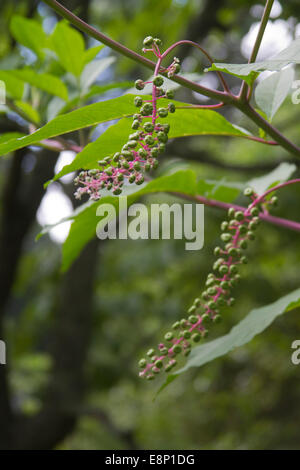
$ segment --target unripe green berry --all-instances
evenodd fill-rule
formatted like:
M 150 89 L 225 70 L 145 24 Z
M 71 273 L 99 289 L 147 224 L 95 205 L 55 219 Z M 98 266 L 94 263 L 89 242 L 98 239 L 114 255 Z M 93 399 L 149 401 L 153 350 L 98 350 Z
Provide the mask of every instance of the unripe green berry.
M 181 351 L 182 350 L 180 346 L 178 345 L 180 344 L 175 344 L 177 345 L 174 345 L 172 349 L 175 354 L 179 354 Z
M 248 229 L 246 225 L 245 226 L 244 224 L 240 226 L 239 229 L 240 234 L 242 234 L 242 235 L 247 233 Z
M 248 197 L 251 197 L 254 193 L 253 189 L 249 187 L 244 190 L 244 195 Z
M 153 132 L 154 128 L 154 125 L 150 122 L 146 122 L 143 126 L 144 130 L 147 132 Z
M 148 36 L 144 39 L 143 44 L 144 46 L 149 47 L 153 44 L 154 40 L 152 36 Z
M 168 109 L 166 108 L 159 108 L 157 112 L 160 117 L 163 117 L 161 118 L 167 117 L 168 113 Z
M 191 332 L 188 330 L 184 330 L 183 332 L 183 336 L 185 339 L 189 339 L 191 336 Z
M 157 46 L 161 46 L 162 44 L 162 40 L 159 38 L 154 38 L 153 40 Z
M 207 306 L 210 307 L 208 308 L 212 310 L 216 308 L 217 306 L 215 301 L 211 300 L 207 303 Z
M 237 274 L 238 270 L 237 266 L 236 265 L 232 265 L 231 267 L 230 265 L 229 271 L 231 275 L 233 274 Z
M 248 245 L 246 240 L 242 240 L 240 243 L 240 248 L 245 249 L 247 249 Z
M 176 109 L 175 104 L 173 103 L 169 103 L 168 105 L 168 109 L 170 113 L 174 113 Z
M 147 151 L 143 148 L 141 148 L 138 150 L 138 154 L 143 158 L 146 158 L 148 155 Z
M 163 133 L 164 131 L 167 135 L 168 134 L 170 130 L 170 126 L 167 122 L 166 124 L 159 125 L 163 128 Z
M 164 78 L 160 76 L 156 76 L 153 80 L 153 84 L 157 87 L 160 87 L 164 82 Z
M 166 341 L 171 341 L 174 337 L 173 333 L 171 332 L 167 332 L 169 333 L 166 333 L 164 337 Z
M 177 321 L 172 325 L 172 329 L 178 329 L 180 327 L 180 323 L 181 322 Z
M 227 221 L 223 221 L 221 225 L 221 229 L 222 231 L 226 231 L 228 229 L 228 225 L 229 225 Z
M 198 333 L 194 333 L 191 338 L 195 343 L 199 342 L 201 339 L 201 335 Z
M 158 360 L 156 361 L 155 362 L 155 366 L 160 369 L 163 367 L 163 363 L 162 360 Z
M 194 305 L 192 306 L 188 309 L 188 313 L 192 314 L 193 313 L 196 311 L 196 306 Z
M 244 255 L 241 259 L 241 261 L 243 264 L 247 264 L 248 262 L 248 258 L 245 256 Z
M 228 242 L 232 239 L 232 235 L 229 233 L 223 233 L 220 238 L 223 240 L 221 241 Z
M 139 361 L 139 366 L 140 368 L 144 368 L 147 364 L 147 362 L 144 358 Z
M 160 143 L 159 142 L 158 147 L 159 152 L 163 153 L 165 151 L 166 147 L 164 143 Z
M 151 156 L 155 158 L 158 157 L 159 153 L 158 148 L 154 148 L 152 149 L 151 150 Z
M 228 216 L 230 219 L 234 218 L 235 214 L 235 210 L 234 208 L 230 208 L 228 211 Z
M 121 154 L 118 152 L 116 152 L 113 157 L 113 161 L 116 162 L 118 162 L 120 158 Z
M 129 140 L 127 144 L 129 148 L 135 148 L 137 145 L 137 141 L 135 140 Z
M 166 143 L 168 141 L 168 137 L 164 132 L 160 131 L 159 133 L 158 131 L 157 137 L 160 142 Z
M 278 204 L 278 200 L 277 196 L 273 196 L 270 200 L 270 204 L 274 205 L 272 206 L 277 206 Z
M 188 317 L 188 321 L 192 324 L 196 324 L 198 320 L 197 316 L 193 315 L 191 315 Z
M 227 281 L 223 281 L 220 283 L 220 287 L 223 289 L 228 289 L 229 287 L 229 283 Z
M 215 247 L 214 251 L 214 255 L 217 256 L 219 256 L 221 253 L 221 248 L 219 247 Z
M 144 140 L 145 140 L 145 143 L 150 146 L 154 145 L 155 141 L 153 137 L 151 135 L 147 135 Z
M 255 235 L 252 231 L 248 231 L 247 234 L 248 239 L 252 241 L 255 240 Z
M 215 295 L 217 292 L 216 288 L 212 287 L 210 287 L 207 291 L 209 295 Z
M 138 107 L 142 106 L 143 102 L 142 98 L 138 96 L 137 95 L 134 99 L 134 104 L 137 108 Z
M 202 320 L 202 324 L 206 324 L 210 323 L 210 321 L 211 319 L 209 315 L 205 313 L 206 314 L 203 314 L 201 318 Z
M 153 107 L 151 103 L 145 103 L 141 108 L 140 110 L 142 115 L 145 116 L 147 116 L 151 114 L 153 110 Z
M 143 90 L 145 86 L 144 82 L 142 81 L 144 80 L 139 79 L 135 81 L 135 87 L 139 90 Z
M 152 357 L 155 352 L 155 350 L 151 348 L 152 349 L 150 349 L 147 351 L 147 355 L 148 357 Z
M 134 120 L 131 127 L 133 128 L 131 129 L 138 129 L 140 125 L 139 121 L 138 120 Z
M 226 265 L 221 265 L 219 268 L 220 275 L 221 274 L 227 274 L 228 272 L 228 266 Z
M 142 175 L 137 181 L 136 179 L 136 184 L 139 185 L 143 184 L 144 180 L 144 178 Z
M 174 95 L 174 91 L 172 90 L 166 90 L 166 97 L 169 99 L 173 99 L 175 94 Z
M 244 218 L 244 213 L 241 211 L 237 211 L 235 214 L 235 219 L 239 221 L 242 221 Z
M 259 215 L 259 209 L 257 207 L 253 207 L 250 212 L 253 217 L 255 216 L 255 217 Z

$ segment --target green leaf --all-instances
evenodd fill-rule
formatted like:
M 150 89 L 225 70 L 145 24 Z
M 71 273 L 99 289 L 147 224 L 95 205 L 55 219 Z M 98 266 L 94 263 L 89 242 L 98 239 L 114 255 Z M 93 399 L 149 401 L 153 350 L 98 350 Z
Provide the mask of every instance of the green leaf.
M 175 377 L 193 367 L 199 367 L 219 357 L 221 357 L 235 349 L 244 345 L 251 341 L 257 335 L 264 331 L 276 318 L 282 314 L 300 306 L 300 289 L 298 289 L 281 298 L 275 302 L 266 306 L 252 310 L 242 321 L 232 328 L 228 334 L 212 341 L 194 348 L 191 353 L 184 367 L 169 376 L 166 383 L 160 389 L 158 393 L 164 389 L 167 385 L 173 381 Z
M 208 110 L 201 110 L 192 108 L 190 109 L 177 109 L 176 113 L 168 115 L 167 121 L 170 125 L 170 129 L 169 138 L 175 138 L 188 136 L 207 135 L 237 136 L 246 137 L 247 133 L 229 123 L 222 115 L 214 111 Z M 123 120 L 107 129 L 96 141 L 87 146 L 79 153 L 71 164 L 64 167 L 59 174 L 55 176 L 54 181 L 68 173 L 74 171 L 81 169 L 89 169 L 96 168 L 98 164 L 97 162 L 106 156 L 112 154 L 117 151 L 127 142 L 131 129 L 132 120 Z M 162 100 L 160 102 L 162 107 L 171 100 Z M 178 106 L 183 105 L 183 103 L 172 101 Z M 130 97 L 132 101 L 132 95 L 125 95 Z
M 101 45 L 99 46 L 95 46 L 89 49 L 84 52 L 84 64 L 87 64 L 93 60 L 97 55 L 104 47 L 105 46 Z
M 47 46 L 47 36 L 43 29 L 42 25 L 37 22 L 37 21 L 23 17 L 23 16 L 16 15 L 12 17 L 10 25 L 10 31 L 12 35 L 16 41 L 28 48 L 32 50 L 41 60 L 44 58 L 44 53 L 43 49 Z
M 7 132 L 9 133 L 4 133 L 0 135 L 0 144 L 2 143 L 9 142 L 11 140 L 24 136 L 24 134 L 17 132 Z
M 77 77 L 80 75 L 85 64 L 87 55 L 85 53 L 84 41 L 82 35 L 64 21 L 60 21 L 56 26 L 51 36 L 53 47 L 64 69 Z
M 119 200 L 119 196 L 110 195 L 102 197 L 100 201 L 87 203 L 82 207 L 75 211 L 73 215 L 60 221 L 55 226 L 68 220 L 73 220 L 69 234 L 63 246 L 63 255 L 62 270 L 66 271 L 79 254 L 88 241 L 96 236 L 96 228 L 99 222 L 99 218 L 96 215 L 97 208 L 103 204 L 112 204 L 116 209 L 116 213 L 118 213 Z M 127 197 L 127 203 L 128 207 L 139 198 L 144 195 L 152 193 L 165 192 L 175 193 L 179 192 L 189 195 L 195 195 L 197 188 L 195 171 L 187 170 L 161 177 L 144 184 L 138 188 L 137 186 L 128 186 L 124 188 L 123 195 Z M 42 235 L 48 232 L 53 226 L 43 228 Z
M 70 100 L 66 103 L 63 103 L 62 101 L 51 104 L 51 108 L 54 107 L 47 114 L 54 117 L 60 114 L 66 113 L 66 112 L 71 110 L 80 104 L 80 103 L 85 102 L 94 96 L 101 95 L 107 91 L 119 88 L 119 89 L 128 88 L 132 85 L 132 82 L 126 81 L 122 82 L 113 82 L 108 84 L 102 85 L 91 85 L 90 89 L 80 95 L 75 96 L 74 98 Z
M 271 121 L 274 116 L 288 95 L 291 89 L 293 83 L 294 77 L 294 70 L 290 67 L 279 72 L 276 72 L 262 81 L 258 84 L 255 90 L 255 99 L 257 104 L 260 108 L 267 116 Z
M 100 74 L 110 66 L 115 61 L 115 57 L 108 57 L 103 59 L 99 60 L 92 61 L 86 65 L 81 75 L 80 80 L 81 88 L 83 93 L 96 81 Z
M 272 171 L 266 175 L 248 181 L 247 185 L 254 189 L 254 190 L 258 195 L 262 194 L 270 188 L 280 183 L 287 181 L 297 169 L 297 165 L 284 162 Z
M 133 95 L 126 95 L 114 99 L 92 104 L 73 111 L 67 114 L 58 116 L 43 127 L 34 133 L 21 140 L 12 141 L 8 146 L 0 146 L 0 155 L 30 145 L 36 144 L 42 140 L 46 139 L 104 122 L 117 119 L 134 114 L 137 108 L 133 104 Z M 247 132 L 240 129 L 230 123 L 220 114 L 214 111 L 207 110 L 192 109 L 177 109 L 177 113 L 168 115 L 168 121 L 171 127 L 170 138 L 181 137 L 196 135 L 214 135 L 247 137 Z M 122 130 L 122 134 L 119 134 L 120 129 L 115 128 L 109 132 L 111 137 L 109 146 L 102 146 L 100 139 L 105 138 L 103 135 L 95 142 L 87 146 L 76 158 L 75 169 L 84 168 L 92 168 L 96 166 L 98 160 L 114 151 L 115 146 L 113 141 L 115 137 L 123 145 L 128 137 L 131 127 L 131 121 L 128 120 Z M 171 101 L 162 99 L 160 103 L 163 106 Z M 176 105 L 180 106 L 185 105 L 184 103 L 173 101 Z M 66 174 L 64 168 L 57 178 Z M 101 150 L 101 155 L 95 152 Z
M 9 71 L 5 70 L 0 70 L 0 80 L 4 82 L 7 94 L 11 96 L 13 98 L 21 100 L 23 96 L 24 90 L 24 81 L 21 80 L 12 75 Z
M 37 110 L 32 107 L 29 103 L 22 101 L 17 101 L 19 100 L 15 101 L 15 104 L 24 114 L 28 116 L 28 120 L 37 124 L 40 122 L 40 116 Z
M 208 198 L 224 202 L 229 203 L 233 202 L 238 196 L 243 188 L 244 188 L 244 184 L 223 181 L 203 180 L 199 180 L 197 186 L 197 194 L 202 195 Z
M 27 146 L 36 144 L 45 139 L 48 139 L 63 134 L 104 122 L 120 118 L 127 115 L 136 110 L 136 109 L 132 104 L 132 97 L 126 96 L 116 98 L 89 105 L 57 117 L 35 132 L 21 139 L 12 140 L 6 144 L 0 145 L 0 155 L 3 155 L 7 153 Z
M 46 73 L 38 73 L 31 69 L 26 67 L 22 69 L 0 71 L 0 77 L 9 87 L 11 86 L 10 82 L 13 81 L 12 96 L 21 99 L 23 94 L 24 82 L 36 87 L 48 93 L 59 97 L 66 101 L 67 101 L 68 97 L 68 92 L 65 84 L 57 77 L 53 75 Z M 17 87 L 20 87 L 20 91 L 17 90 Z
M 251 64 L 235 64 L 215 63 L 209 68 L 204 71 L 221 71 L 238 77 L 246 81 L 250 84 L 258 73 L 266 70 L 271 71 L 279 71 L 291 63 L 296 64 L 300 64 L 300 38 L 296 38 L 288 47 L 269 59 L 264 61 Z

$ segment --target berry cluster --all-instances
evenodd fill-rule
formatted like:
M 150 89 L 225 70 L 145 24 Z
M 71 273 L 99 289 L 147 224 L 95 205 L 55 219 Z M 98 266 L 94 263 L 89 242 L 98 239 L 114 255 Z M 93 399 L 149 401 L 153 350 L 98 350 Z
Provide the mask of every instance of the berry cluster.
M 144 173 L 157 168 L 159 154 L 165 151 L 165 147 L 168 140 L 168 135 L 170 128 L 169 124 L 157 121 L 167 117 L 169 113 L 175 113 L 175 105 L 171 102 L 165 107 L 158 107 L 157 103 L 160 98 L 174 99 L 174 91 L 163 89 L 164 78 L 158 74 L 162 57 L 159 47 L 161 43 L 160 39 L 149 37 L 145 38 L 143 52 L 153 52 L 158 60 L 153 80 L 146 82 L 140 79 L 135 82 L 136 90 L 143 90 L 147 83 L 152 83 L 152 100 L 146 100 L 141 96 L 136 96 L 133 103 L 140 110 L 133 117 L 132 128 L 134 132 L 130 134 L 127 142 L 120 151 L 99 161 L 100 169 L 82 171 L 74 181 L 79 187 L 74 195 L 79 199 L 84 194 L 88 194 L 91 199 L 96 200 L 100 198 L 102 189 L 110 190 L 116 195 L 120 195 L 125 181 L 139 185 L 144 183 Z M 170 77 L 180 70 L 179 60 L 175 58 L 167 71 Z
M 231 295 L 232 290 L 240 280 L 239 265 L 248 263 L 247 257 L 243 254 L 249 242 L 255 239 L 255 232 L 260 222 L 259 215 L 260 211 L 266 211 L 267 205 L 274 205 L 278 202 L 275 196 L 268 200 L 263 200 L 257 196 L 251 188 L 247 188 L 243 193 L 252 200 L 247 209 L 243 211 L 230 208 L 228 212 L 228 218 L 221 223 L 221 238 L 223 245 L 215 248 L 214 253 L 218 258 L 213 266 L 213 272 L 207 275 L 206 287 L 200 298 L 196 298 L 188 311 L 188 317 L 175 322 L 171 330 L 165 334 L 164 342 L 160 343 L 157 351 L 150 349 L 147 353 L 148 358 L 140 360 L 139 365 L 142 370 L 139 375 L 150 380 L 162 370 L 169 372 L 177 365 L 176 356 L 181 353 L 185 356 L 189 355 L 193 344 L 198 342 L 208 334 L 207 326 L 211 323 L 217 323 L 221 321 L 220 308 L 233 305 L 235 300 Z

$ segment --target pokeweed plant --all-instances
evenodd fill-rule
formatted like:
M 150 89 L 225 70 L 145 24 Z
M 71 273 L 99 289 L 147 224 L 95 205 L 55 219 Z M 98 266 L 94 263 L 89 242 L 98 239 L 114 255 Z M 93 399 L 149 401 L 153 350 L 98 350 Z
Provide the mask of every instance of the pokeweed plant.
M 1 154 L 31 145 L 44 146 L 56 151 L 72 150 L 77 154 L 73 162 L 56 175 L 55 179 L 73 171 L 82 170 L 75 179 L 77 199 L 85 194 L 97 205 L 102 203 L 101 195 L 107 190 L 117 197 L 127 184 L 144 184 L 143 191 L 148 192 L 145 174 L 158 167 L 160 153 L 164 152 L 168 138 L 207 134 L 235 136 L 272 146 L 279 146 L 299 159 L 300 148 L 273 126 L 271 120 L 291 88 L 293 76 L 284 69 L 288 64 L 300 64 L 299 54 L 300 38 L 296 39 L 288 48 L 267 61 L 255 62 L 270 15 L 274 0 L 267 0 L 258 32 L 248 64 L 217 64 L 199 44 L 187 40 L 178 41 L 162 52 L 160 39 L 149 36 L 145 38 L 143 52 L 154 54 L 154 62 L 108 37 L 83 21 L 55 0 L 43 1 L 80 30 L 127 57 L 152 70 L 154 74 L 151 80 L 136 79 L 135 86 L 138 91 L 144 90 L 145 85 L 152 84 L 151 96 L 141 94 L 134 97 L 127 95 L 85 106 L 86 102 L 101 91 L 90 79 L 102 64 L 91 63 L 101 48 L 93 48 L 85 51 L 82 38 L 64 22 L 59 23 L 50 40 L 40 28 L 41 41 L 32 41 L 33 49 L 40 61 L 45 52 L 42 48 L 52 48 L 65 71 L 72 75 L 79 87 L 76 95 L 70 98 L 68 94 L 68 80 L 61 74 L 57 77 L 51 68 L 37 72 L 26 68 L 13 71 L 0 71 L 0 79 L 8 80 L 8 92 L 11 96 L 6 105 L 29 123 L 27 135 L 5 136 L 0 142 Z M 273 185 L 260 194 L 252 187 L 246 188 L 245 195 L 251 199 L 247 209 L 219 200 L 214 200 L 181 185 L 180 174 L 173 187 L 164 184 L 165 178 L 157 179 L 156 191 L 167 191 L 186 198 L 228 211 L 228 218 L 221 223 L 221 245 L 215 248 L 216 260 L 200 297 L 195 299 L 184 318 L 176 322 L 156 349 L 149 349 L 146 357 L 140 360 L 140 376 L 152 380 L 161 369 L 168 372 L 174 368 L 179 354 L 189 355 L 193 345 L 207 335 L 209 324 L 220 322 L 222 308 L 234 304 L 233 289 L 240 279 L 239 266 L 248 262 L 244 253 L 249 242 L 255 239 L 255 231 L 262 220 L 300 232 L 300 223 L 269 215 L 269 208 L 277 203 L 276 196 L 269 197 L 276 190 L 300 181 L 296 179 Z M 223 91 L 208 88 L 179 75 L 180 65 L 176 56 L 166 68 L 162 62 L 181 44 L 188 44 L 202 52 L 210 64 L 209 70 L 217 72 Z M 69 257 L 67 267 L 74 260 L 84 246 L 95 233 L 95 206 L 89 205 L 73 215 L 75 221 L 67 241 Z M 38 103 L 43 111 L 45 99 L 24 101 L 24 83 L 59 98 L 59 110 L 44 124 L 43 118 L 34 104 Z M 175 102 L 173 90 L 167 90 L 163 84 L 166 77 L 180 85 L 216 101 L 218 104 L 194 105 Z M 225 106 L 232 106 L 240 111 L 259 127 L 259 136 L 253 135 L 229 122 L 216 111 Z M 115 119 L 122 119 L 119 123 L 113 125 L 93 143 L 82 134 L 82 129 Z M 271 88 L 268 79 L 260 82 L 256 100 L 261 110 L 256 110 L 252 104 L 256 77 L 264 70 L 276 71 L 277 86 Z M 240 91 L 236 96 L 229 88 L 223 73 L 234 75 L 242 80 Z M 24 45 L 30 45 L 30 25 L 14 28 L 17 40 L 22 40 L 21 29 L 26 31 Z M 76 44 L 77 52 L 72 62 L 64 44 Z M 78 130 L 79 142 L 75 142 L 64 135 Z M 124 88 L 124 84 L 111 84 L 111 88 Z M 127 117 L 132 119 L 129 133 Z M 268 99 L 264 99 L 264 90 L 268 92 Z M 81 232 L 76 239 L 76 230 Z M 193 113 L 193 119 L 188 118 Z

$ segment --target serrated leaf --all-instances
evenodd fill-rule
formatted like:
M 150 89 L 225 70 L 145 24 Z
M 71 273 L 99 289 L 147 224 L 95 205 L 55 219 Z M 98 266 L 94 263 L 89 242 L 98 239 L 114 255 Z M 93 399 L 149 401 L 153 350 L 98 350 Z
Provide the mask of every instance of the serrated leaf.
M 167 380 L 159 390 L 158 394 L 179 375 L 191 368 L 199 367 L 227 354 L 235 349 L 244 345 L 251 341 L 255 336 L 263 332 L 276 318 L 284 313 L 300 306 L 300 289 L 297 289 L 273 303 L 263 307 L 254 309 L 226 335 L 194 348 L 191 353 L 184 367 L 169 376 Z
M 288 180 L 296 170 L 297 166 L 294 164 L 283 162 L 276 168 L 266 175 L 252 179 L 248 181 L 247 185 L 254 189 L 255 192 L 259 195 L 263 194 L 266 191 L 271 187 Z
M 82 35 L 77 31 L 62 20 L 56 26 L 51 36 L 51 41 L 55 52 L 58 57 L 63 68 L 77 77 L 81 74 L 83 68 L 86 62 L 86 58 L 84 42 Z
M 260 108 L 267 116 L 271 121 L 274 116 L 288 95 L 291 89 L 293 83 L 294 77 L 294 70 L 290 67 L 279 72 L 276 72 L 260 82 L 257 86 L 255 90 L 255 99 L 257 104 Z
M 290 64 L 300 64 L 300 38 L 297 38 L 286 48 L 279 53 L 267 60 L 250 64 L 235 64 L 215 63 L 209 68 L 204 71 L 221 71 L 238 77 L 246 81 L 250 84 L 258 73 L 268 70 L 269 71 L 279 71 Z
M 44 53 L 43 49 L 46 47 L 47 41 L 47 36 L 43 29 L 42 25 L 35 20 L 23 17 L 23 16 L 16 15 L 12 17 L 10 25 L 10 31 L 12 35 L 16 41 L 28 48 L 32 50 L 41 60 L 44 58 Z

